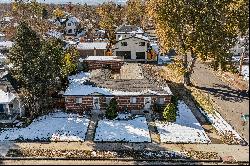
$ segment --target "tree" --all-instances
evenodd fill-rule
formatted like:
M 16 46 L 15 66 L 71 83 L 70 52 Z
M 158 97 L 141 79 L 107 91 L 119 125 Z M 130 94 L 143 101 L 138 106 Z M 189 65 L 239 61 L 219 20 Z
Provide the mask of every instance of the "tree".
M 145 15 L 145 8 L 144 1 L 142 0 L 128 0 L 126 3 L 125 9 L 126 17 L 126 22 L 131 25 L 135 25 L 140 26 L 142 27 L 143 23 L 143 19 Z
M 100 18 L 99 26 L 107 31 L 109 41 L 113 44 L 115 41 L 115 31 L 116 27 L 120 25 L 122 22 L 122 18 L 121 20 L 122 14 L 122 7 L 118 5 L 113 2 L 102 3 L 99 7 L 97 7 L 96 11 L 98 14 Z
M 27 23 L 23 22 L 18 26 L 17 33 L 15 43 L 13 47 L 10 52 L 9 58 L 11 64 L 13 64 L 11 71 L 16 79 L 20 82 L 22 88 L 21 91 L 23 101 L 25 106 L 30 114 L 31 118 L 36 116 L 49 110 L 51 105 L 51 95 L 59 90 L 60 90 L 60 78 L 62 78 L 61 71 L 63 69 L 62 64 L 63 54 L 64 56 L 63 44 L 60 40 L 51 38 L 45 41 L 40 39 L 36 32 L 29 27 Z
M 63 79 L 69 75 L 70 74 L 76 72 L 77 68 L 77 65 L 79 57 L 79 53 L 77 49 L 73 47 L 69 47 L 69 48 L 65 50 L 63 59 L 62 60 L 61 74 Z
M 229 51 L 235 43 L 240 29 L 240 31 L 244 32 L 246 28 L 246 23 L 239 23 L 238 20 L 247 20 L 248 16 L 248 2 L 245 0 L 238 1 L 234 0 L 225 1 L 209 0 L 200 1 L 194 0 L 150 0 L 147 4 L 148 13 L 155 21 L 156 31 L 161 45 L 167 52 L 173 47 L 179 55 L 182 55 L 183 68 L 185 69 L 184 76 L 184 85 L 191 85 L 190 77 L 197 58 L 199 57 L 203 60 L 210 58 L 214 61 L 214 68 L 216 71 L 220 65 L 221 70 L 225 70 L 226 59 L 230 56 Z M 188 63 L 188 54 L 191 54 L 191 63 Z M 238 6 L 242 10 L 236 10 L 234 6 Z

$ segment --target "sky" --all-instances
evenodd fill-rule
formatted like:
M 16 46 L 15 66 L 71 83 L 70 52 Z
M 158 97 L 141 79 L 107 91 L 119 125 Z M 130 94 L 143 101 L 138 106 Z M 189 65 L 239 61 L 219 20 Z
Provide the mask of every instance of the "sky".
M 54 4 L 66 3 L 70 2 L 75 3 L 81 3 L 85 4 L 83 3 L 92 4 L 97 4 L 102 3 L 106 1 L 111 1 L 109 0 L 37 0 L 38 2 L 47 3 L 56 3 Z M 125 0 L 111 0 L 113 1 L 120 4 L 121 3 L 123 3 L 127 1 Z M 1 3 L 8 3 L 14 1 L 12 0 L 0 0 Z

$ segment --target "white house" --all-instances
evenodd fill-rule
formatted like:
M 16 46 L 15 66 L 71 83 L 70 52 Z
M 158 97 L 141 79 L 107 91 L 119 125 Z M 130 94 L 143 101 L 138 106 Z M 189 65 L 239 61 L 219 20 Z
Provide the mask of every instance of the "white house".
M 135 35 L 135 34 L 144 36 L 144 31 L 139 27 L 133 25 L 129 25 L 123 24 L 122 25 L 118 27 L 115 31 L 116 37 L 116 41 L 117 41 L 121 38 L 127 38 L 132 36 Z
M 80 20 L 75 17 L 71 17 L 67 18 L 67 19 L 65 23 L 66 25 L 65 27 L 65 31 L 67 35 L 76 35 L 78 28 L 79 28 Z
M 24 108 L 18 95 L 15 89 L 16 87 L 16 85 L 10 75 L 11 74 L 3 74 L 0 79 L 0 123 L 13 123 L 17 116 L 23 116 L 24 114 Z
M 5 40 L 5 34 L 0 32 L 0 42 L 1 42 Z
M 136 34 L 134 35 L 130 35 L 127 37 L 125 37 L 125 35 L 120 36 L 120 37 L 117 41 L 113 49 L 113 52 L 114 56 L 119 56 L 123 57 L 125 61 L 146 61 L 147 59 L 147 52 L 150 40 L 146 37 L 141 35 L 136 35 Z

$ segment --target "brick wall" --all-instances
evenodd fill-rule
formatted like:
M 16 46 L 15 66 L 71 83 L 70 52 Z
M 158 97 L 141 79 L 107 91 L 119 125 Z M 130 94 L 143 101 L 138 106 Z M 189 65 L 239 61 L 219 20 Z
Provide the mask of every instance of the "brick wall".
M 93 49 L 91 50 L 84 50 L 78 49 L 80 56 L 84 57 L 91 56 L 105 56 L 104 52 L 105 54 L 105 50 L 103 49 L 96 49 L 96 55 L 94 55 L 94 50 Z
M 92 109 L 93 107 L 93 97 L 99 97 L 100 104 L 100 108 L 101 110 L 105 110 L 106 104 L 106 97 L 104 96 L 67 96 L 65 100 L 65 106 L 67 110 L 83 110 Z M 126 106 L 128 109 L 129 110 L 140 110 L 144 108 L 144 97 L 151 97 L 151 104 L 155 103 L 158 98 L 165 98 L 164 104 L 170 103 L 171 97 L 172 96 L 133 96 L 136 97 L 136 103 L 134 104 L 130 103 L 130 100 L 131 96 L 115 96 L 116 99 L 118 103 L 119 110 L 121 110 L 125 108 Z M 81 104 L 77 104 L 75 100 L 76 100 L 76 97 L 80 97 L 82 98 L 82 102 Z
M 96 61 L 88 60 L 86 61 L 85 61 L 88 65 L 89 70 L 101 69 L 102 68 L 106 66 L 106 65 L 110 65 L 112 71 L 114 71 L 119 72 L 121 68 L 121 66 L 125 63 L 122 61 Z

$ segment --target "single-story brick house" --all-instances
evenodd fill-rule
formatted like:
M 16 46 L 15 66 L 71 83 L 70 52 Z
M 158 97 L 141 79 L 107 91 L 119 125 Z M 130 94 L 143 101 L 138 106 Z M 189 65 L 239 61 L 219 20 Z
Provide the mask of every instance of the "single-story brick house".
M 84 59 L 80 59 L 80 62 L 86 63 L 88 67 L 89 70 L 92 70 L 104 68 L 108 68 L 112 70 L 112 71 L 119 72 L 121 68 L 121 67 L 124 63 L 124 62 L 120 57 L 114 56 L 88 56 L 88 57 Z
M 87 110 L 104 111 L 111 98 L 115 98 L 118 103 L 119 110 L 125 110 L 123 109 L 132 110 L 150 110 L 155 102 L 156 103 L 164 105 L 171 102 L 172 93 L 168 86 L 163 87 L 157 86 L 153 83 L 151 83 L 146 79 L 133 79 L 135 80 L 127 79 L 109 79 L 91 78 L 91 73 L 83 73 L 83 72 L 73 76 L 69 76 L 69 81 L 70 83 L 64 94 L 65 100 L 65 105 L 67 110 L 76 110 L 78 111 Z

